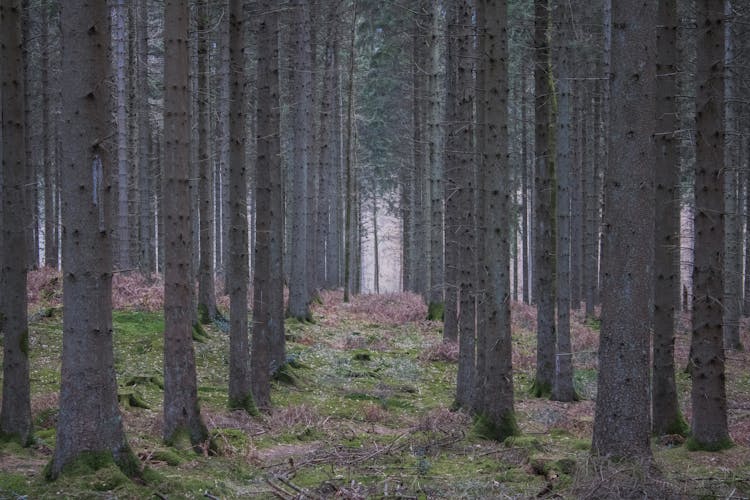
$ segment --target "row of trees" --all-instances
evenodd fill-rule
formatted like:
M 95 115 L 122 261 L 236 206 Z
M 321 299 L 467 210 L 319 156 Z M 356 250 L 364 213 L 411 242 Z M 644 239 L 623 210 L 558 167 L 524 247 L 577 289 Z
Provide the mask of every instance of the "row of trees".
M 215 275 L 220 275 L 231 302 L 229 406 L 250 411 L 270 408 L 270 377 L 284 362 L 284 283 L 290 288 L 286 314 L 305 320 L 317 289 L 344 287 L 345 299 L 362 288 L 362 258 L 368 218 L 373 231 L 376 284 L 379 265 L 377 226 L 379 208 L 398 214 L 402 222 L 401 285 L 426 297 L 432 319 L 444 318 L 446 340 L 460 343 L 456 403 L 480 416 L 500 439 L 514 431 L 509 301 L 516 296 L 538 305 L 536 395 L 575 400 L 569 309 L 583 306 L 592 318 L 601 301 L 602 332 L 594 448 L 599 454 L 647 455 L 651 406 L 655 433 L 680 430 L 673 361 L 675 311 L 680 304 L 680 200 L 688 193 L 695 218 L 694 273 L 685 283 L 693 316 L 693 438 L 700 446 L 717 447 L 728 442 L 724 388 L 724 345 L 739 349 L 743 233 L 747 155 L 738 96 L 746 92 L 742 6 L 722 0 L 639 2 L 597 2 L 593 8 L 552 0 L 417 2 L 412 9 L 394 2 L 293 0 L 280 9 L 272 2 L 184 0 L 99 3 L 7 0 L 2 3 L 2 145 L 4 386 L 1 430 L 28 442 L 31 435 L 25 290 L 26 268 L 43 262 L 64 269 L 64 343 L 60 419 L 52 475 L 84 452 L 110 452 L 120 464 L 133 466 L 117 408 L 109 292 L 112 272 L 163 272 L 165 293 L 165 439 L 202 443 L 207 437 L 198 406 L 191 331 L 199 321 L 210 322 L 216 313 Z M 253 282 L 252 346 L 248 337 L 247 296 Z M 653 381 L 648 376 L 653 328 Z M 699 29 L 680 30 L 690 18 Z

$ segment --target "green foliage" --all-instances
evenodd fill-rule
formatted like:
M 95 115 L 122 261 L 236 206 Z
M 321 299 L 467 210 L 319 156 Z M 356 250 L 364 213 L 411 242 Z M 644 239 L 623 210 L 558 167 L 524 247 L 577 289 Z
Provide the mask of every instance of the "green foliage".
M 484 439 L 488 439 L 503 442 L 509 437 L 518 435 L 519 431 L 514 412 L 507 412 L 497 421 L 484 414 L 476 415 L 472 430 L 475 435 Z
M 506 447 L 513 448 L 522 448 L 532 450 L 542 450 L 542 445 L 538 438 L 532 436 L 516 435 L 512 435 L 507 437 L 503 442 Z
M 585 323 L 586 326 L 596 331 L 600 331 L 601 329 L 601 319 L 596 317 L 592 317 L 590 316 L 586 318 Z
M 734 445 L 730 438 L 725 438 L 717 442 L 705 443 L 700 442 L 692 436 L 686 440 L 685 446 L 690 451 L 699 451 L 716 452 L 732 448 Z
M 183 460 L 179 454 L 172 450 L 168 449 L 159 449 L 161 450 L 156 450 L 152 453 L 151 457 L 153 460 L 165 462 L 170 466 L 177 466 L 181 464 Z
M 370 351 L 363 349 L 358 349 L 353 352 L 352 359 L 356 361 L 361 361 L 368 362 L 372 360 L 372 355 Z
M 427 319 L 429 321 L 444 321 L 444 313 L 445 307 L 443 303 L 435 303 L 431 302 L 428 306 L 428 310 Z

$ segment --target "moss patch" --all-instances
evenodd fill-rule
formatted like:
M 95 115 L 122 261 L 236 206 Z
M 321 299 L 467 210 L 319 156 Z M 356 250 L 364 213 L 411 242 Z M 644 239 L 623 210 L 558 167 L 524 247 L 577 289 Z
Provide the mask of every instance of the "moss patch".
M 698 441 L 692 436 L 686 440 L 685 446 L 690 451 L 699 451 L 716 452 L 732 448 L 735 444 L 728 438 L 726 438 L 714 443 L 703 443 Z
M 445 307 L 443 303 L 435 303 L 431 302 L 428 306 L 427 321 L 444 321 L 444 313 Z
M 475 419 L 472 430 L 475 435 L 484 439 L 488 439 L 503 442 L 509 437 L 519 434 L 519 429 L 513 412 L 507 412 L 496 422 L 486 415 L 478 415 Z

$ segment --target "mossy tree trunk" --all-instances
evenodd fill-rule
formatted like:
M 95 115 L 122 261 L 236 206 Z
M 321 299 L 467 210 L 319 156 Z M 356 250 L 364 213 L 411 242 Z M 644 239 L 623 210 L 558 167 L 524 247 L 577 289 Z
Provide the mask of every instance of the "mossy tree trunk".
M 112 204 L 115 193 L 112 189 L 112 157 L 107 146 L 100 142 L 113 135 L 109 88 L 101 83 L 109 78 L 110 22 L 107 4 L 72 0 L 61 4 L 62 48 L 62 150 L 64 170 L 61 177 L 63 197 L 62 211 L 63 233 L 63 345 L 59 411 L 55 452 L 48 471 L 50 477 L 55 478 L 70 464 L 91 454 L 104 456 L 120 465 L 126 473 L 136 473 L 138 465 L 126 441 L 118 401 L 113 352 L 112 307 Z
M 1 161 L 0 180 L 2 206 L 0 212 L 0 328 L 3 338 L 3 370 L 2 407 L 0 411 L 0 437 L 12 436 L 25 446 L 31 444 L 32 426 L 30 402 L 29 348 L 26 288 L 27 280 L 27 235 L 28 213 L 25 209 L 27 190 L 25 185 L 27 164 L 24 152 L 25 122 L 25 105 L 21 19 L 21 1 L 16 0 L 3 3 L 0 7 L 0 60 L 4 61 L 0 67 L 0 102 L 4 121 L 0 127 L 2 134 L 0 146 Z
M 207 440 L 207 430 L 202 420 L 198 403 L 195 360 L 192 338 L 194 320 L 192 248 L 194 227 L 190 207 L 190 186 L 189 163 L 191 133 L 188 113 L 190 108 L 188 77 L 189 61 L 188 44 L 189 12 L 187 0 L 170 0 L 165 2 L 164 133 L 164 165 L 162 191 L 165 251 L 164 276 L 165 289 L 164 374 L 165 383 L 164 398 L 164 438 L 167 443 L 173 443 L 187 436 L 192 444 L 197 446 Z
M 602 321 L 599 354 L 598 393 L 596 403 L 592 453 L 602 456 L 638 459 L 651 456 L 650 445 L 649 355 L 651 319 L 650 303 L 653 291 L 654 193 L 653 147 L 652 140 L 655 124 L 652 108 L 655 95 L 656 41 L 653 23 L 656 18 L 656 3 L 633 0 L 621 0 L 612 4 L 612 23 L 611 116 L 610 155 L 605 186 L 605 211 L 602 274 Z
M 724 202 L 724 63 L 724 0 L 698 0 L 697 5 L 697 25 L 696 122 L 695 202 L 695 241 L 692 312 L 693 318 L 692 340 L 689 360 L 692 383 L 691 397 L 693 414 L 691 438 L 697 447 L 713 449 L 722 447 L 729 443 L 725 378 L 725 357 L 723 331 L 723 307 L 719 299 L 724 294 L 723 265 L 725 209 Z

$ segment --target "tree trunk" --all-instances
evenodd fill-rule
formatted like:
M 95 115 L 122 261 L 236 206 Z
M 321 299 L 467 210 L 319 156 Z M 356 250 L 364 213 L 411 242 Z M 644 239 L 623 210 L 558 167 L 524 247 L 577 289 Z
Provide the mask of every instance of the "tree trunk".
M 278 14 L 270 0 L 263 0 L 259 5 L 262 14 L 259 18 L 257 52 L 258 95 L 257 102 L 257 157 L 255 181 L 256 229 L 253 270 L 254 274 L 253 328 L 251 366 L 252 392 L 258 407 L 265 411 L 270 410 L 270 374 L 278 368 L 283 357 L 283 334 L 284 330 L 283 317 L 282 251 L 283 245 L 282 193 L 279 128 Z
M 127 87 L 126 72 L 126 39 L 127 35 L 125 19 L 126 13 L 126 4 L 124 0 L 116 0 L 112 13 L 113 18 L 114 40 L 113 62 L 115 69 L 116 116 L 117 174 L 117 230 L 115 267 L 119 270 L 129 270 L 130 266 L 130 230 L 128 206 L 128 178 L 129 174 L 128 155 L 127 101 L 126 91 Z
M 138 60 L 137 64 L 138 112 L 138 159 L 140 202 L 139 213 L 139 259 L 140 269 L 143 274 L 149 275 L 155 271 L 154 206 L 154 173 L 151 146 L 151 124 L 149 98 L 148 41 L 148 0 L 138 0 L 138 22 L 136 23 Z
M 698 0 L 697 23 L 699 27 L 697 39 L 695 203 L 695 250 L 692 342 L 689 362 L 692 381 L 691 399 L 693 412 L 691 440 L 696 447 L 711 449 L 722 448 L 730 444 L 727 420 L 727 407 L 725 383 L 725 357 L 722 327 L 723 317 L 722 304 L 715 299 L 724 293 L 723 275 L 725 166 L 724 161 L 724 44 L 725 40 L 724 19 L 724 0 Z
M 735 41 L 733 35 L 733 22 L 724 22 L 725 36 L 724 58 L 725 64 L 725 122 L 726 126 L 725 141 L 726 168 L 725 173 L 725 204 L 724 291 L 724 310 L 723 329 L 725 346 L 732 350 L 742 350 L 739 324 L 742 300 L 742 253 L 740 217 L 740 180 L 739 142 L 741 138 L 736 110 L 736 76 Z M 725 5 L 727 20 L 732 18 L 732 0 L 725 0 Z
M 534 268 L 534 293 L 537 303 L 537 354 L 536 371 L 533 392 L 537 397 L 546 396 L 551 393 L 555 370 L 555 314 L 556 290 L 555 281 L 556 243 L 554 213 L 555 208 L 554 178 L 555 166 L 550 135 L 553 131 L 551 99 L 554 91 L 551 87 L 551 74 L 548 37 L 549 25 L 549 0 L 535 0 L 535 43 L 536 52 L 535 85 L 535 206 L 536 223 L 534 230 L 535 263 Z
M 208 44 L 209 16 L 206 0 L 198 0 L 196 4 L 196 26 L 198 33 L 197 60 L 197 101 L 199 192 L 199 258 L 198 281 L 199 285 L 198 298 L 198 320 L 205 325 L 209 323 L 217 316 L 216 297 L 214 282 L 213 200 L 214 176 L 210 147 L 209 77 L 208 64 L 209 55 Z
M 21 23 L 22 10 L 20 0 L 4 2 L 0 10 L 0 60 L 4 61 L 0 67 L 0 108 L 4 117 L 0 129 L 0 186 L 2 205 L 0 209 L 0 236 L 0 288 L 2 295 L 0 302 L 0 331 L 3 335 L 3 366 L 2 407 L 0 411 L 0 434 L 15 439 L 24 447 L 32 443 L 32 422 L 30 402 L 29 357 L 29 341 L 26 294 L 28 257 L 26 250 L 29 215 L 26 209 L 27 181 L 25 150 L 25 120 L 24 59 Z
M 521 263 L 522 287 L 522 299 L 524 304 L 531 304 L 530 274 L 531 270 L 530 262 L 529 235 L 530 220 L 529 211 L 529 172 L 528 151 L 529 145 L 528 141 L 527 108 L 527 78 L 526 67 L 524 66 L 521 71 L 521 90 L 520 94 L 521 118 L 521 219 L 522 256 Z
M 574 400 L 572 357 L 570 336 L 571 266 L 571 176 L 573 168 L 572 148 L 573 142 L 572 110 L 573 108 L 571 71 L 572 57 L 570 43 L 573 35 L 571 26 L 572 18 L 568 3 L 564 1 L 556 1 L 554 17 L 556 36 L 560 45 L 553 55 L 555 61 L 557 94 L 556 133 L 554 141 L 556 145 L 556 168 L 555 172 L 556 190 L 556 218 L 557 222 L 556 241 L 557 252 L 556 267 L 557 299 L 557 330 L 554 380 L 552 390 L 552 400 L 569 401 Z
M 164 440 L 168 443 L 177 443 L 187 439 L 196 447 L 207 439 L 208 433 L 202 420 L 198 403 L 195 360 L 192 339 L 194 321 L 192 248 L 194 227 L 190 207 L 190 187 L 189 162 L 191 138 L 189 116 L 190 101 L 188 86 L 189 55 L 188 46 L 189 12 L 187 0 L 174 0 L 165 2 L 164 131 L 164 163 L 162 191 L 163 219 L 165 249 L 164 276 L 165 290 L 164 375 Z
M 347 102 L 347 123 L 346 128 L 347 138 L 346 145 L 345 184 L 345 199 L 344 258 L 344 295 L 343 300 L 346 304 L 350 299 L 352 256 L 352 246 L 354 242 L 354 226 L 358 220 L 353 213 L 355 202 L 353 198 L 355 193 L 353 167 L 353 159 L 354 149 L 353 145 L 354 133 L 353 113 L 354 105 L 355 50 L 356 21 L 357 17 L 356 4 L 355 0 L 352 17 L 352 24 L 350 36 L 350 42 Z
M 457 105 L 457 119 L 454 125 L 459 128 L 456 144 L 456 164 L 451 167 L 457 170 L 459 179 L 456 192 L 459 230 L 457 237 L 461 256 L 458 262 L 459 294 L 460 305 L 458 322 L 459 330 L 459 360 L 456 402 L 460 407 L 470 408 L 473 401 L 476 368 L 475 325 L 476 238 L 475 223 L 475 163 L 473 147 L 474 119 L 473 36 L 473 8 L 470 0 L 461 0 L 458 5 L 460 26 L 457 33 L 458 41 L 456 59 L 458 73 L 456 87 L 459 97 Z
M 62 129 L 63 161 L 62 190 L 65 195 L 62 207 L 63 231 L 63 306 L 66 313 L 63 320 L 63 347 L 58 421 L 55 452 L 47 475 L 53 478 L 79 459 L 84 460 L 100 454 L 110 456 L 129 475 L 137 473 L 139 465 L 126 440 L 118 403 L 113 348 L 111 281 L 112 277 L 112 243 L 111 218 L 112 202 L 110 153 L 103 143 L 112 133 L 109 90 L 102 82 L 108 80 L 110 43 L 109 14 L 106 3 L 71 0 L 61 3 L 62 48 Z
M 513 387 L 509 266 L 510 250 L 509 231 L 511 226 L 509 218 L 509 207 L 512 194 L 509 181 L 511 169 L 508 152 L 508 62 L 507 3 L 494 0 L 478 0 L 485 5 L 480 5 L 478 11 L 485 14 L 487 18 L 477 17 L 477 22 L 486 32 L 486 55 L 481 60 L 486 62 L 483 85 L 485 97 L 483 105 L 486 111 L 486 121 L 478 125 L 485 128 L 485 198 L 483 208 L 487 229 L 485 239 L 486 246 L 484 266 L 488 273 L 488 285 L 485 310 L 486 314 L 485 331 L 479 334 L 485 336 L 486 360 L 481 411 L 493 430 L 491 437 L 500 441 L 518 432 L 515 422 L 513 402 Z
M 245 156 L 246 135 L 245 60 L 244 53 L 245 41 L 242 5 L 241 0 L 230 0 L 229 9 L 229 54 L 230 60 L 228 73 L 231 105 L 227 108 L 231 111 L 229 118 L 230 150 L 229 165 L 230 183 L 229 200 L 231 223 L 229 230 L 230 244 L 230 258 L 227 277 L 230 299 L 230 352 L 229 385 L 229 408 L 243 409 L 249 413 L 256 413 L 250 382 L 250 356 L 248 330 L 248 314 L 247 307 L 249 271 L 248 244 L 247 195 L 247 172 Z
M 653 291 L 654 192 L 653 149 L 651 142 L 655 124 L 652 108 L 655 90 L 655 65 L 642 62 L 655 60 L 655 38 L 652 24 L 656 16 L 656 4 L 630 0 L 613 2 L 612 21 L 612 65 L 610 83 L 612 114 L 610 142 L 610 156 L 605 185 L 604 251 L 602 293 L 602 318 L 597 395 L 592 450 L 597 455 L 624 458 L 650 457 L 649 381 L 648 376 L 651 317 L 650 304 Z
M 373 199 L 372 203 L 373 245 L 373 259 L 374 263 L 373 268 L 373 289 L 376 294 L 380 294 L 380 272 L 379 249 L 378 220 L 378 211 L 377 194 Z
M 296 0 L 291 4 L 292 14 L 291 46 L 292 54 L 291 80 L 290 84 L 294 105 L 291 110 L 292 133 L 293 137 L 291 174 L 292 192 L 292 207 L 290 261 L 288 316 L 304 321 L 312 319 L 309 305 L 310 299 L 310 287 L 308 282 L 307 263 L 309 249 L 307 232 L 313 230 L 308 225 L 308 180 L 312 141 L 312 125 L 313 99 L 310 4 L 310 0 Z
M 42 159 L 44 174 L 44 209 L 45 227 L 44 231 L 45 237 L 45 266 L 57 268 L 58 260 L 57 227 L 57 200 L 56 177 L 55 173 L 57 165 L 53 159 L 51 146 L 54 142 L 50 129 L 52 122 L 51 114 L 49 73 L 51 68 L 49 53 L 50 49 L 49 35 L 50 27 L 49 11 L 50 7 L 46 2 L 42 2 L 41 8 L 42 12 L 40 45 L 41 51 L 41 62 L 40 60 L 42 95 Z
M 447 342 L 456 342 L 458 338 L 458 273 L 459 251 L 458 246 L 459 214 L 456 193 L 460 177 L 458 169 L 454 168 L 457 163 L 457 154 L 459 131 L 457 120 L 458 99 L 457 82 L 457 50 L 456 27 L 458 23 L 457 7 L 453 1 L 447 4 L 446 63 L 446 120 L 447 124 L 445 156 L 446 160 L 444 191 L 445 205 L 445 304 L 443 340 Z
M 657 41 L 657 90 L 655 114 L 656 125 L 655 204 L 655 262 L 653 344 L 652 428 L 655 435 L 674 434 L 684 434 L 687 430 L 679 408 L 676 390 L 674 358 L 675 298 L 679 293 L 679 228 L 680 214 L 679 191 L 680 174 L 675 132 L 678 128 L 676 104 L 673 97 L 677 94 L 676 78 L 677 66 L 676 39 L 677 29 L 677 9 L 675 0 L 663 0 L 659 3 Z
M 430 98 L 429 128 L 428 126 L 430 166 L 429 174 L 430 180 L 430 206 L 431 210 L 430 229 L 430 276 L 431 280 L 428 301 L 428 315 L 430 319 L 442 320 L 444 308 L 445 273 L 444 250 L 444 187 L 443 183 L 444 169 L 444 148 L 443 139 L 444 129 L 442 125 L 444 118 L 443 104 L 444 100 L 441 85 L 440 73 L 442 64 L 441 57 L 441 13 L 442 3 L 436 0 L 431 7 L 430 16 L 431 23 L 430 28 L 431 54 L 429 82 Z

